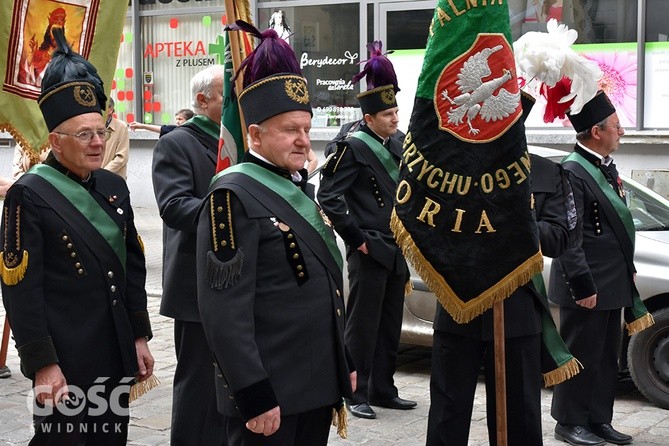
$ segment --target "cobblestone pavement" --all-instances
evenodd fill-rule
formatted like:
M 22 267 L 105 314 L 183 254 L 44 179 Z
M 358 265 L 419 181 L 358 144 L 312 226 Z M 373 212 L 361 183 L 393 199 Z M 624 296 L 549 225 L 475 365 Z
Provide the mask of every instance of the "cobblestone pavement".
M 169 441 L 172 383 L 175 366 L 172 320 L 158 315 L 161 289 L 162 226 L 156 208 L 139 208 L 135 210 L 138 229 L 145 243 L 148 270 L 147 287 L 154 338 L 149 345 L 156 361 L 155 373 L 162 384 L 131 404 L 130 445 L 168 445 Z M 418 408 L 408 411 L 396 411 L 378 408 L 376 421 L 349 417 L 349 440 L 341 440 L 332 429 L 330 439 L 330 445 L 403 446 L 424 445 L 429 402 L 430 348 L 402 346 L 396 376 L 396 384 L 402 397 L 418 401 Z M 634 436 L 636 446 L 669 445 L 669 410 L 658 409 L 647 402 L 630 382 L 621 382 L 615 406 L 614 425 L 621 430 Z M 7 364 L 13 372 L 10 378 L 0 380 L 0 446 L 27 444 L 31 436 L 31 418 L 26 400 L 31 383 L 19 372 L 19 360 L 11 340 Z M 475 446 L 488 444 L 485 411 L 485 395 L 483 381 L 479 380 L 475 401 L 469 444 Z M 554 422 L 550 416 L 551 391 L 543 390 L 542 396 L 544 444 L 548 446 L 565 445 L 553 438 Z M 0 307 L 0 321 L 4 320 L 4 309 Z

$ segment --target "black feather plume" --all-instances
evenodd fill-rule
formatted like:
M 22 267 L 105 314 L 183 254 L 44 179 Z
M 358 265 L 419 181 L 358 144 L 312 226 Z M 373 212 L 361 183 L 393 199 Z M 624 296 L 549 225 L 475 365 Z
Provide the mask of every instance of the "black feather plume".
M 367 47 L 370 54 L 369 60 L 359 62 L 365 64 L 364 69 L 352 78 L 352 83 L 356 83 L 366 76 L 367 88 L 370 90 L 380 86 L 392 84 L 396 92 L 400 91 L 395 71 L 391 61 L 387 58 L 385 54 L 389 54 L 393 52 L 382 53 L 382 41 L 376 41 L 368 43 Z
M 97 98 L 102 110 L 106 110 L 106 104 L 107 98 L 104 92 L 103 82 L 97 72 L 97 69 L 87 60 L 73 50 L 67 41 L 63 30 L 59 28 L 55 28 L 52 32 L 55 38 L 57 44 L 57 48 L 54 52 L 45 72 L 41 87 L 43 92 L 56 85 L 64 82 L 79 81 L 85 81 L 94 85 Z
M 241 73 L 244 88 L 254 82 L 268 76 L 280 73 L 290 73 L 302 76 L 301 70 L 293 49 L 286 41 L 279 37 L 275 30 L 269 29 L 262 32 L 252 25 L 242 20 L 237 20 L 234 24 L 228 25 L 227 29 L 244 31 L 261 40 L 255 49 L 250 53 L 242 63 L 236 73 L 235 80 Z

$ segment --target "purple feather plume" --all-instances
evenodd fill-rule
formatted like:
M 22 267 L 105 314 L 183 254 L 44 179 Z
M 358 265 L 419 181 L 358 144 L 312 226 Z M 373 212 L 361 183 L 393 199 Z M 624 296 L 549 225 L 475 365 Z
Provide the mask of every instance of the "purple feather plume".
M 268 76 L 280 73 L 290 73 L 302 76 L 301 70 L 293 49 L 286 41 L 279 37 L 275 30 L 269 29 L 261 32 L 254 26 L 242 20 L 237 20 L 234 24 L 228 25 L 227 29 L 244 31 L 261 40 L 255 49 L 250 53 L 242 63 L 235 76 L 235 80 L 243 72 L 243 86 L 245 88 L 252 83 Z
M 369 52 L 369 59 L 365 61 L 361 61 L 360 64 L 366 62 L 363 70 L 352 78 L 352 83 L 356 83 L 366 76 L 367 88 L 370 90 L 377 87 L 392 84 L 396 92 L 400 91 L 398 84 L 397 77 L 391 61 L 384 55 L 392 53 L 392 51 L 383 54 L 382 47 L 383 45 L 381 41 L 375 41 L 366 45 Z

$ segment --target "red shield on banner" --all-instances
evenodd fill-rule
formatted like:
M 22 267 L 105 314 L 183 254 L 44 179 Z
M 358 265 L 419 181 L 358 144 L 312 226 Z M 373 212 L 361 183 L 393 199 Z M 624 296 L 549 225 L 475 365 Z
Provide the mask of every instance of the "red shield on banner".
M 514 56 L 511 48 L 503 34 L 479 34 L 469 50 L 444 67 L 435 86 L 434 102 L 439 121 L 439 128 L 449 132 L 461 140 L 476 143 L 484 143 L 494 140 L 503 134 L 521 115 L 520 90 L 516 76 Z

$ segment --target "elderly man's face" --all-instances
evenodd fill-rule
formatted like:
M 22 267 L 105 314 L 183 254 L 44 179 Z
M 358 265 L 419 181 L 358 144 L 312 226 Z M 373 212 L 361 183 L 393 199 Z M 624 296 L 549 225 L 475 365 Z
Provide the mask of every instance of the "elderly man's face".
M 216 123 L 220 123 L 222 114 L 223 96 L 223 81 L 222 77 L 216 77 L 212 85 L 212 92 L 209 97 L 202 95 L 201 98 L 203 102 L 201 106 L 203 110 L 203 114 Z
M 249 131 L 254 150 L 276 166 L 292 172 L 296 172 L 304 167 L 310 147 L 309 133 L 311 128 L 311 115 L 306 111 L 289 111 L 268 119 L 260 125 L 251 125 Z
M 61 164 L 76 175 L 84 178 L 91 172 L 101 167 L 105 146 L 105 138 L 100 136 L 106 131 L 104 119 L 100 113 L 86 113 L 69 119 L 58 126 L 49 136 L 49 141 L 54 152 Z M 91 131 L 93 136 L 89 142 L 86 137 L 91 135 Z

